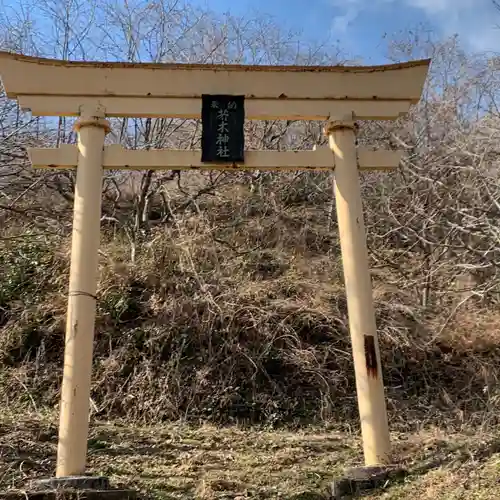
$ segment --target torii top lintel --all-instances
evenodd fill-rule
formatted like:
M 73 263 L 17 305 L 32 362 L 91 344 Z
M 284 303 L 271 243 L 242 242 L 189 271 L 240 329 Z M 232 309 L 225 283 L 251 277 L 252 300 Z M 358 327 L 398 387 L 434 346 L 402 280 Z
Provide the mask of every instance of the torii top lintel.
M 8 97 L 18 99 L 21 105 L 32 110 L 34 115 L 77 115 L 82 105 L 98 102 L 105 109 L 108 116 L 162 116 L 192 118 L 199 117 L 201 94 L 232 94 L 245 95 L 247 102 L 247 116 L 251 119 L 281 118 L 324 119 L 334 114 L 354 113 L 358 119 L 392 119 L 408 111 L 410 105 L 419 101 L 431 60 L 421 60 L 381 66 L 265 66 L 153 63 L 91 62 L 63 61 L 25 56 L 6 52 L 0 52 L 0 75 Z

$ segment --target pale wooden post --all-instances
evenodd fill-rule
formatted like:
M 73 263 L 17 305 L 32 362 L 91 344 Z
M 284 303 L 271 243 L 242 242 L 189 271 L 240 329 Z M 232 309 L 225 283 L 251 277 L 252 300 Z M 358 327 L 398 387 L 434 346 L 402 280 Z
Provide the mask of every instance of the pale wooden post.
M 390 443 L 380 356 L 377 335 L 363 213 L 358 168 L 356 145 L 356 126 L 352 119 L 329 122 L 325 130 L 335 160 L 334 186 L 347 301 L 350 333 L 351 337 L 365 461 L 367 466 L 388 464 L 390 460 Z
M 76 475 L 85 473 L 89 418 L 89 404 L 96 305 L 96 296 L 98 269 L 98 248 L 99 250 L 104 138 L 110 126 L 99 110 L 95 108 L 83 111 L 75 127 L 78 133 L 78 163 L 76 180 L 70 274 L 63 378 L 61 398 L 59 438 L 56 476 L 61 477 Z

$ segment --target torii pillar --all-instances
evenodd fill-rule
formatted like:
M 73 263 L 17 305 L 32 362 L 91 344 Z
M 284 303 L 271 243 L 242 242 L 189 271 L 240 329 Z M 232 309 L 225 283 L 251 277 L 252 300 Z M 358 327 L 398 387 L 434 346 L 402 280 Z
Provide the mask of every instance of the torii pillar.
M 110 129 L 109 124 L 104 118 L 104 114 L 97 108 L 84 108 L 75 126 L 78 136 L 78 164 L 74 200 L 74 210 L 68 302 L 65 343 L 63 379 L 61 395 L 60 419 L 56 477 L 62 477 L 83 475 L 86 467 L 87 443 L 89 424 L 89 398 L 91 386 L 91 380 L 98 272 L 98 254 L 100 239 L 100 228 L 103 170 L 103 156 L 105 135 Z
M 390 440 L 383 381 L 374 309 L 361 194 L 358 170 L 356 139 L 357 125 L 350 116 L 337 121 L 330 121 L 324 129 L 335 160 L 334 187 L 348 311 L 349 325 L 352 347 L 365 462 L 368 465 L 384 465 L 390 463 Z

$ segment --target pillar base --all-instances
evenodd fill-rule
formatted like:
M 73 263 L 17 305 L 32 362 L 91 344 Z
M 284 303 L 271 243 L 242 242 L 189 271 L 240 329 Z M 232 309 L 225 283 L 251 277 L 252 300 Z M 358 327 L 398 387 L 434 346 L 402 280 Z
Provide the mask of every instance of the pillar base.
M 407 471 L 399 466 L 391 465 L 387 466 L 368 466 L 352 468 L 346 470 L 344 475 L 334 480 L 331 485 L 331 498 L 334 500 L 342 500 L 350 498 L 358 494 L 383 487 L 389 483 L 403 479 L 407 475 Z
M 5 500 L 116 500 L 136 500 L 138 494 L 133 490 L 115 489 L 110 486 L 108 478 L 96 476 L 70 476 L 66 477 L 42 479 L 32 481 L 27 490 L 16 490 L 0 492 L 0 499 Z
M 44 490 L 56 489 L 57 490 L 63 489 L 86 490 L 110 490 L 109 478 L 102 476 L 68 476 L 66 477 L 57 477 L 32 481 L 31 485 L 33 489 Z
M 81 490 L 70 489 L 66 490 L 27 491 L 14 491 L 0 492 L 0 499 L 5 500 L 136 500 L 137 497 L 136 492 L 132 492 L 128 490 Z

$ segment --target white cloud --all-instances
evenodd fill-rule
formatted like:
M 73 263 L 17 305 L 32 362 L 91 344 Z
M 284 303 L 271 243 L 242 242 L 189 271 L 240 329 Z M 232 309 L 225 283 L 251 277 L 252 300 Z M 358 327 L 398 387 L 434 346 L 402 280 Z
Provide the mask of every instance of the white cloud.
M 349 26 L 354 23 L 360 14 L 365 11 L 373 12 L 385 5 L 392 4 L 417 9 L 421 11 L 433 25 L 445 35 L 458 33 L 463 41 L 475 50 L 500 50 L 500 29 L 496 27 L 500 25 L 500 11 L 496 10 L 491 0 L 330 0 L 340 13 L 334 20 L 334 30 L 338 33 L 347 31 Z
M 359 14 L 359 10 L 354 7 L 353 8 L 349 8 L 341 15 L 335 17 L 333 23 L 333 27 L 334 31 L 338 33 L 342 33 L 346 31 L 351 23 L 356 20 Z

